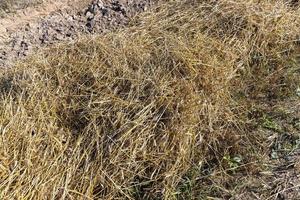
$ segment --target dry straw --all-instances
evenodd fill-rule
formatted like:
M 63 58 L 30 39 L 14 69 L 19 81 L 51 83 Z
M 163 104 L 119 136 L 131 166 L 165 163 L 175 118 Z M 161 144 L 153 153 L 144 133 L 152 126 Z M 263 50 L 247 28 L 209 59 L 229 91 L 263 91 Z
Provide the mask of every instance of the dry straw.
M 245 96 L 250 96 L 274 87 L 288 68 L 288 64 L 295 54 L 296 41 L 299 41 L 300 13 L 299 8 L 282 1 L 228 0 L 215 1 L 211 0 L 198 1 L 173 1 L 160 6 L 134 20 L 129 28 L 94 38 L 84 38 L 74 44 L 63 44 L 52 47 L 6 71 L 1 73 L 0 129 L 1 133 L 0 148 L 0 195 L 3 199 L 170 199 L 178 197 L 177 186 L 190 168 L 201 168 L 207 160 L 222 158 L 224 151 L 234 151 L 233 146 L 243 153 L 243 147 L 238 145 L 239 136 L 244 133 L 244 112 L 247 107 L 236 98 L 237 93 L 243 92 Z

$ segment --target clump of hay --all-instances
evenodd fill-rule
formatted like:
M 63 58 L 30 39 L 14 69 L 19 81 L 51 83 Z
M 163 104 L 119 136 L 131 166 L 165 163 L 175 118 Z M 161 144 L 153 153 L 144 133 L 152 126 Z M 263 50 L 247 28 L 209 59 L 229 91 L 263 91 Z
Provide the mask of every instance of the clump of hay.
M 196 1 L 183 1 L 164 4 L 134 20 L 129 28 L 94 38 L 84 38 L 74 44 L 63 44 L 52 47 L 6 71 L 1 74 L 0 128 L 1 132 L 0 153 L 0 189 L 2 198 L 41 199 L 94 199 L 132 199 L 175 198 L 177 194 L 176 189 L 183 176 L 191 168 L 201 169 L 207 160 L 216 159 L 225 152 L 243 151 L 238 145 L 244 122 L 242 116 L 246 106 L 235 99 L 237 93 L 242 92 L 249 96 L 276 86 L 294 55 L 299 32 L 299 8 L 280 1 L 217 1 L 207 0 L 202 2 Z

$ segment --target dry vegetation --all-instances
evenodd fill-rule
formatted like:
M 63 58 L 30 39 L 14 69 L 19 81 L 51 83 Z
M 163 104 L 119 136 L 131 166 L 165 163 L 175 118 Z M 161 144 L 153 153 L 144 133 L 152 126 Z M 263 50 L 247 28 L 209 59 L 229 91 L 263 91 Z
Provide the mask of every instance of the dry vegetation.
M 216 173 L 220 174 L 242 162 L 244 166 L 241 170 L 251 172 L 259 169 L 259 165 L 249 165 L 256 157 L 250 153 L 251 142 L 255 139 L 248 132 L 250 118 L 249 111 L 256 95 L 263 94 L 273 98 L 280 98 L 287 95 L 294 89 L 296 77 L 289 76 L 299 40 L 300 8 L 282 1 L 213 0 L 195 1 L 173 1 L 135 19 L 127 29 L 93 38 L 84 38 L 74 44 L 63 44 L 52 47 L 41 53 L 30 58 L 1 74 L 0 129 L 1 133 L 0 148 L 0 195 L 2 199 L 174 199 L 179 198 L 204 199 L 202 188 L 206 183 L 200 182 L 187 193 L 183 185 L 187 175 L 193 171 L 195 180 L 201 178 L 201 173 L 214 163 Z M 243 160 L 236 159 L 236 155 L 242 156 Z

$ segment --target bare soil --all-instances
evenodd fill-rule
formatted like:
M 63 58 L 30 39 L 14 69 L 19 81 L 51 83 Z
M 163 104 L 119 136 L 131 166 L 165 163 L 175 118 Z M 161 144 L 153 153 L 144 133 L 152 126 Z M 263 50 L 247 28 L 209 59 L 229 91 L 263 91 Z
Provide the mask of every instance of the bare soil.
M 136 13 L 147 10 L 154 2 L 153 0 L 95 0 L 89 3 L 76 2 L 67 0 L 61 0 L 46 2 L 35 8 L 28 8 L 20 10 L 16 14 L 0 19 L 0 67 L 9 66 L 14 61 L 20 58 L 23 58 L 41 47 L 60 41 L 72 41 L 82 34 L 95 34 L 100 33 L 126 25 L 131 17 L 133 17 Z

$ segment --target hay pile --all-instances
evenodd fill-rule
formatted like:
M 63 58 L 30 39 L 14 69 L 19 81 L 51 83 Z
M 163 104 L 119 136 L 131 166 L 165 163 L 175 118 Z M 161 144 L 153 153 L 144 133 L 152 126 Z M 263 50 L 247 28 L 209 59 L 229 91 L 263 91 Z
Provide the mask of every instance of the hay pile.
M 247 106 L 240 96 L 250 97 L 262 92 L 272 92 L 278 83 L 288 82 L 284 75 L 295 54 L 296 45 L 299 40 L 300 8 L 283 1 L 206 0 L 204 1 L 176 1 L 165 4 L 135 19 L 127 29 L 93 38 L 84 38 L 74 44 L 62 44 L 50 48 L 6 71 L 1 74 L 0 128 L 1 132 L 0 149 L 0 194 L 3 199 L 168 199 L 179 197 L 178 185 L 190 168 L 201 169 L 206 161 L 214 159 L 222 159 L 225 153 L 243 152 L 243 146 L 239 145 L 240 134 L 244 134 L 244 128 Z

